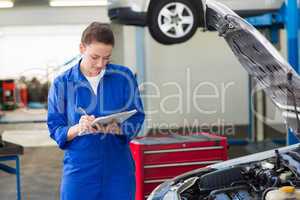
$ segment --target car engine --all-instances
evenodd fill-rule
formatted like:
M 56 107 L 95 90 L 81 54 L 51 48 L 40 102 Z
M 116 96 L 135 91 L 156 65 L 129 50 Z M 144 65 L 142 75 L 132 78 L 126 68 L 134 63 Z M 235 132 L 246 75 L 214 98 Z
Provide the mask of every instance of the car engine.
M 214 171 L 204 174 L 199 177 L 194 185 L 181 192 L 180 197 L 184 200 L 241 200 L 260 199 L 265 200 L 267 193 L 273 190 L 278 190 L 278 188 L 285 186 L 292 186 L 300 192 L 300 149 L 281 154 L 276 150 L 276 156 L 263 161 L 251 163 L 235 166 L 221 170 Z

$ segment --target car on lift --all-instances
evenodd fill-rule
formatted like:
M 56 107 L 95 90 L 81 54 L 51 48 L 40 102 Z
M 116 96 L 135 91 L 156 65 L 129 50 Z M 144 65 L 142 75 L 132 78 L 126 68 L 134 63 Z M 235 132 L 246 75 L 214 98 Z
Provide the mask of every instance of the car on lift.
M 204 5 L 205 0 L 108 0 L 108 14 L 111 21 L 127 25 L 148 26 L 150 33 L 155 40 L 166 45 L 185 42 L 193 36 L 198 27 L 203 27 L 204 23 Z M 218 1 L 229 7 L 242 17 L 246 17 L 260 15 L 269 12 L 274 12 L 281 8 L 285 0 L 253 0 L 249 1 L 237 0 L 218 0 Z
M 277 200 L 300 199 L 300 143 L 289 146 L 258 153 L 222 162 L 199 169 L 191 171 L 167 181 L 158 186 L 149 196 L 147 200 L 253 200 Z M 245 69 L 260 86 L 258 88 L 264 90 L 267 95 L 280 110 L 287 127 L 292 130 L 298 140 L 300 139 L 300 123 L 299 119 L 300 109 L 298 105 L 300 101 L 300 77 L 296 72 L 265 37 L 257 30 L 245 20 L 224 5 L 214 0 L 207 0 L 205 7 L 205 23 L 206 27 L 216 30 L 225 40 L 234 54 Z

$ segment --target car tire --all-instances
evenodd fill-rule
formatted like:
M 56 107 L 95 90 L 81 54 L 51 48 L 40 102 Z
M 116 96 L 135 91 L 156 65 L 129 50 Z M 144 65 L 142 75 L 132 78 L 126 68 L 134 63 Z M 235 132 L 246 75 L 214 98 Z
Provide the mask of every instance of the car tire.
M 154 39 L 160 43 L 168 45 L 173 44 L 180 43 L 184 42 L 188 40 L 193 36 L 196 31 L 200 21 L 199 16 L 197 13 L 197 8 L 188 0 L 162 0 L 155 2 L 152 6 L 151 11 L 148 17 L 149 29 L 150 33 Z

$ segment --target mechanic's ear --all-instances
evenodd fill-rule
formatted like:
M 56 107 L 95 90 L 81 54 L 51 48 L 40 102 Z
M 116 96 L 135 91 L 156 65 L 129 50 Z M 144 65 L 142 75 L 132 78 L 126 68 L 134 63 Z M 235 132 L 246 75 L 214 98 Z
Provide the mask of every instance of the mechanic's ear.
M 83 54 L 85 52 L 86 48 L 84 44 L 82 43 L 80 43 L 80 48 L 79 46 L 80 54 Z

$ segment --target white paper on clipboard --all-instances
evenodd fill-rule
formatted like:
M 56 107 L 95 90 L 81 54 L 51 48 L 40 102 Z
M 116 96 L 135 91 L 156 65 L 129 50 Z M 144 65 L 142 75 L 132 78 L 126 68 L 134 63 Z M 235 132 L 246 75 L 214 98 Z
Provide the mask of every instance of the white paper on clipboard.
M 116 113 L 109 115 L 96 118 L 92 123 L 91 126 L 94 127 L 97 125 L 95 124 L 103 125 L 111 123 L 112 121 L 116 121 L 117 123 L 121 123 L 128 119 L 136 113 L 138 111 L 135 109 L 133 110 L 128 111 L 117 113 Z

